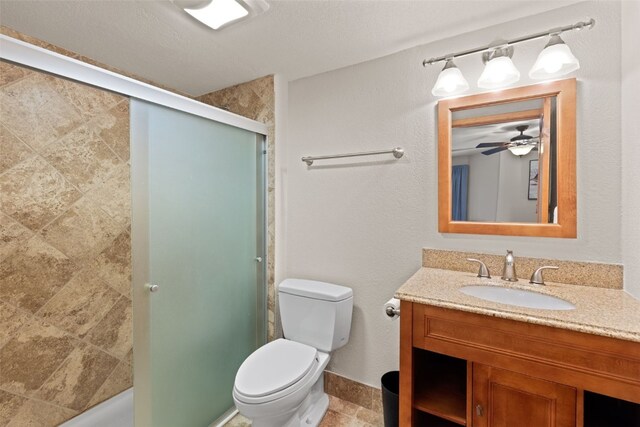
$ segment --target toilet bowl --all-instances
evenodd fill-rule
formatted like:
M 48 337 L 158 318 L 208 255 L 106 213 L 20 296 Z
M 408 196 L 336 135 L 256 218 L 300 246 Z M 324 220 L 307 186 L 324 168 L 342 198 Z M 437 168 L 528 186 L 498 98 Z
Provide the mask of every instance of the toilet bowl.
M 234 384 L 233 397 L 237 409 L 244 416 L 252 420 L 252 427 L 285 427 L 318 426 L 328 407 L 328 397 L 324 391 L 324 379 L 323 372 L 330 359 L 329 352 L 346 344 L 349 337 L 353 298 L 351 289 L 341 286 L 308 280 L 286 279 L 279 287 L 278 292 L 285 339 L 278 339 L 259 348 L 246 359 L 238 370 Z
M 233 396 L 236 407 L 244 416 L 253 420 L 252 425 L 258 427 L 309 425 L 318 425 L 329 403 L 327 398 L 325 408 L 316 400 L 322 397 L 323 388 L 318 386 L 323 380 L 323 371 L 330 358 L 328 354 L 319 352 L 313 347 L 283 339 L 279 339 L 260 348 L 247 359 L 238 372 L 233 391 Z M 320 393 L 311 393 L 314 386 Z

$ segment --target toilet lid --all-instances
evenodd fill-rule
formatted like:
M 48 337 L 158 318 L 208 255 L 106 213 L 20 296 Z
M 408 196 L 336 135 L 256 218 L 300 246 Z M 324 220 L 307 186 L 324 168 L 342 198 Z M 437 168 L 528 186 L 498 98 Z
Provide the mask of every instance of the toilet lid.
M 311 346 L 284 339 L 278 339 L 261 347 L 249 356 L 243 363 L 239 369 L 235 381 L 235 389 L 246 397 L 259 397 L 275 393 L 288 387 L 300 380 L 310 371 L 317 354 L 317 350 Z

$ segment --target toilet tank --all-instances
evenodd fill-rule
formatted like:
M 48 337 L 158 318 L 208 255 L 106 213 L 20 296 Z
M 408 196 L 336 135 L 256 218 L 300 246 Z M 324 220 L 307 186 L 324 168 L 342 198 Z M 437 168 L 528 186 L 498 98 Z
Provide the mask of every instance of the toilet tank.
M 278 286 L 278 293 L 280 313 L 284 338 L 312 346 L 321 351 L 328 352 L 335 350 L 347 344 L 350 332 L 353 302 L 353 293 L 351 288 L 328 283 L 301 279 L 286 279 Z

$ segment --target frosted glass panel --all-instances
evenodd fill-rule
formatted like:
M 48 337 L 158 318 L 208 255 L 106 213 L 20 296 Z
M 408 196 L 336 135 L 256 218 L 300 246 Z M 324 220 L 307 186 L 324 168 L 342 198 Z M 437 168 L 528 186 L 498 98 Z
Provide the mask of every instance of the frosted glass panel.
M 133 100 L 132 105 L 132 163 L 134 188 L 139 176 L 149 180 L 133 189 L 134 199 L 133 237 L 134 241 L 134 266 L 138 257 L 149 264 L 143 269 L 139 264 L 134 270 L 134 312 L 135 364 L 136 426 L 207 426 L 233 406 L 232 391 L 235 374 L 243 360 L 264 341 L 264 266 L 255 259 L 264 256 L 263 183 L 262 177 L 263 139 L 254 133 L 170 109 Z M 147 282 L 158 286 L 158 292 L 148 292 Z

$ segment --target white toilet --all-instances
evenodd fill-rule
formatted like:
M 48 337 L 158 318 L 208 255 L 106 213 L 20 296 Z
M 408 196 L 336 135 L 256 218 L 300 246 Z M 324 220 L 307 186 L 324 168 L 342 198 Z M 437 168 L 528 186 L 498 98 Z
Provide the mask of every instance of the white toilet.
M 311 280 L 287 279 L 278 286 L 278 294 L 284 338 L 273 341 L 259 348 L 244 361 L 236 375 L 233 393 L 235 405 L 242 415 L 252 420 L 252 427 L 283 427 L 318 426 L 328 406 L 328 396 L 324 393 L 323 372 L 330 358 L 329 352 L 344 346 L 349 340 L 353 302 L 353 293 L 350 288 Z

